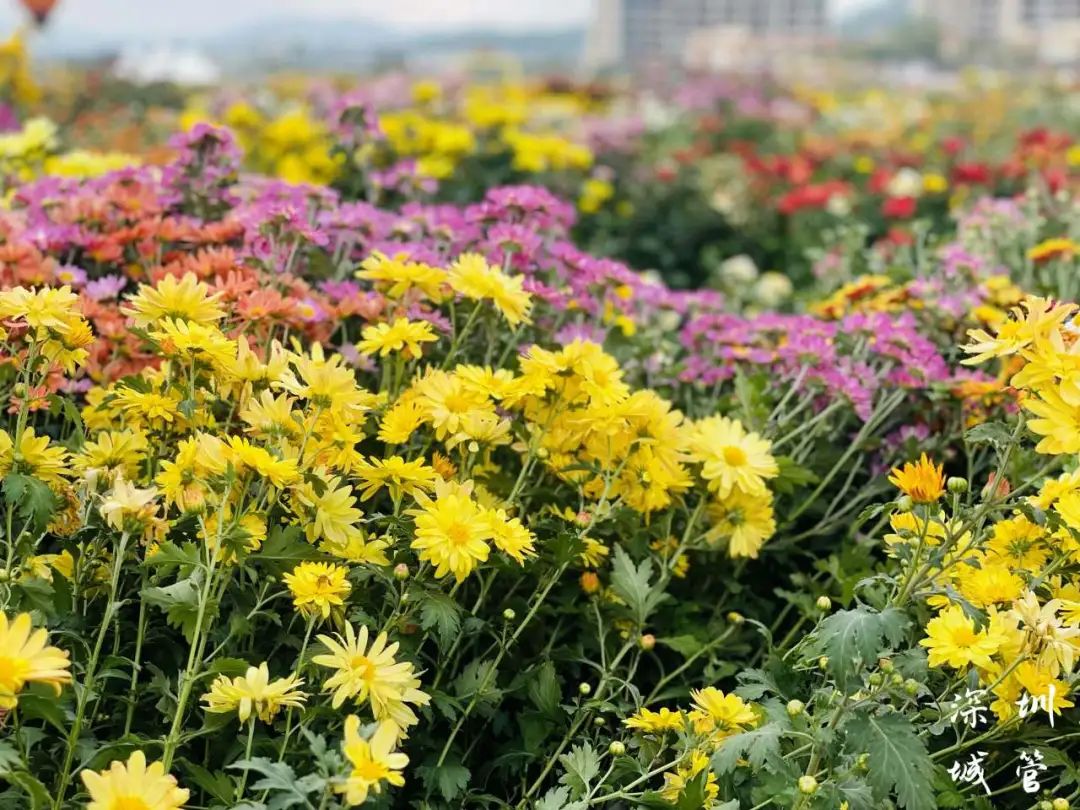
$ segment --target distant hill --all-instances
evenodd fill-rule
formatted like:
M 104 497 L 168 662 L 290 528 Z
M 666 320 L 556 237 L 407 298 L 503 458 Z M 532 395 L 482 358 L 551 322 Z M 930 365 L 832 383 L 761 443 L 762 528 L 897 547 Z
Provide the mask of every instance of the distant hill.
M 910 2 L 906 0 L 880 0 L 869 5 L 854 10 L 838 20 L 837 28 L 840 35 L 846 38 L 864 39 L 879 36 L 905 22 L 910 17 Z

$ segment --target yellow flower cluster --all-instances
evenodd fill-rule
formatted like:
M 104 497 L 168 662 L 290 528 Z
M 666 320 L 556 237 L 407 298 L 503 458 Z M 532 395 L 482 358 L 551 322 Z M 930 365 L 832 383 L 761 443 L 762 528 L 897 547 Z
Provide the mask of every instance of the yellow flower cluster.
M 668 802 L 676 802 L 688 784 L 704 770 L 708 769 L 711 755 L 721 746 L 726 738 L 756 727 L 762 719 L 761 710 L 734 694 L 727 694 L 713 686 L 691 692 L 691 708 L 686 711 L 664 707 L 654 711 L 644 706 L 625 720 L 623 725 L 640 735 L 657 741 L 662 745 L 669 744 L 672 737 L 679 735 L 688 737 L 688 752 L 679 759 L 676 768 L 664 773 L 664 785 L 660 793 Z M 715 774 L 710 772 L 706 778 L 705 793 L 710 803 L 718 797 L 719 789 Z
M 968 521 L 948 519 L 936 504 L 945 492 L 940 468 L 926 458 L 895 473 L 894 481 L 916 504 L 914 511 L 893 515 L 891 545 L 902 543 L 916 549 L 942 547 L 947 550 L 937 570 L 931 572 L 937 594 L 929 600 L 940 612 L 928 622 L 922 645 L 927 649 L 931 667 L 947 667 L 963 673 L 973 669 L 994 698 L 991 707 L 1001 722 L 1008 722 L 1033 701 L 1055 715 L 1073 704 L 1068 696 L 1080 646 L 1080 579 L 1066 571 L 1080 556 L 1080 476 L 1072 472 L 1044 481 L 1036 494 L 984 530 Z M 982 329 L 971 330 L 967 364 L 1006 357 L 1011 367 L 1010 384 L 1022 392 L 1021 407 L 1033 416 L 1026 424 L 1040 439 L 1036 451 L 1050 455 L 1074 454 L 1080 450 L 1077 428 L 1080 424 L 1080 343 L 1070 321 L 1076 306 L 1028 296 L 992 334 Z M 1006 487 L 993 486 L 983 492 L 990 503 L 1008 497 Z M 1036 522 L 1029 516 L 1034 507 L 1049 519 Z M 971 615 L 970 607 L 985 612 L 984 622 Z M 943 594 L 949 589 L 969 607 Z

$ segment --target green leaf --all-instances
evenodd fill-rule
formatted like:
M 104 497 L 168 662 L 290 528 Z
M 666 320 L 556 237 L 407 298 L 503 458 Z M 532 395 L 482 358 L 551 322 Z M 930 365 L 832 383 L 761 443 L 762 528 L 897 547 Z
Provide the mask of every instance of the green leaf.
M 460 630 L 461 620 L 461 610 L 458 604 L 445 593 L 437 592 L 432 592 L 422 595 L 420 605 L 420 626 L 425 631 L 436 630 L 439 648 L 443 650 L 447 648 L 457 636 Z
M 565 770 L 559 780 L 561 784 L 568 786 L 575 797 L 584 796 L 588 791 L 592 782 L 600 772 L 600 757 L 590 743 L 586 742 L 572 748 L 570 752 L 559 757 L 560 762 Z
M 45 483 L 36 478 L 15 472 L 10 472 L 3 479 L 4 496 L 8 505 L 15 508 L 19 516 L 23 519 L 34 534 L 42 534 L 60 505 L 59 499 Z
M 707 806 L 707 784 L 709 773 L 709 769 L 704 769 L 684 786 L 675 803 L 676 810 L 699 810 Z
M 297 565 L 305 561 L 323 560 L 327 557 L 300 537 L 300 528 L 296 526 L 278 527 L 271 529 L 268 537 L 259 550 L 251 555 L 250 559 L 260 566 L 278 577 L 293 570 Z
M 494 661 L 486 660 L 474 660 L 463 669 L 461 673 L 454 681 L 456 696 L 463 702 L 469 701 L 475 696 L 478 706 L 497 702 L 501 698 L 502 692 L 495 685 L 497 681 L 497 672 L 494 668 Z
M 569 802 L 569 792 L 568 788 L 563 786 L 550 789 L 535 805 L 534 810 L 563 810 Z
M 705 645 L 694 636 L 686 634 L 677 636 L 665 637 L 658 638 L 657 642 L 670 648 L 683 656 L 684 660 L 690 658 L 702 650 Z
M 829 671 L 835 677 L 840 688 L 848 692 L 856 683 L 856 676 L 861 666 L 873 662 L 885 648 L 886 642 L 894 648 L 903 642 L 910 620 L 902 611 L 890 607 L 880 613 L 864 605 L 853 609 L 839 611 L 824 619 L 817 629 L 815 642 L 809 646 L 814 656 L 823 654 L 828 656 Z
M 869 755 L 867 779 L 881 799 L 894 792 L 899 806 L 913 810 L 934 807 L 934 795 L 929 782 L 935 767 L 923 743 L 908 720 L 897 712 L 882 716 L 867 714 L 857 715 L 844 724 L 845 750 L 855 757 L 865 752 Z
M 770 723 L 760 727 L 725 738 L 712 758 L 712 767 L 719 774 L 729 773 L 735 769 L 740 758 L 746 758 L 755 772 L 768 762 L 775 762 L 781 758 L 781 750 L 780 743 L 784 730 L 778 723 Z
M 791 458 L 787 456 L 780 456 L 775 459 L 779 470 L 778 474 L 771 482 L 772 489 L 779 494 L 790 494 L 802 487 L 817 483 L 820 479 L 812 470 L 798 464 Z
M 558 712 L 562 694 L 559 681 L 556 675 L 555 667 L 551 661 L 546 661 L 536 669 L 529 683 L 528 692 L 530 699 L 536 707 L 546 714 L 554 714 Z
M 1011 443 L 1013 430 L 1003 422 L 997 421 L 987 421 L 973 427 L 964 433 L 964 440 L 970 444 L 990 444 L 999 450 Z
M 452 803 L 468 786 L 471 775 L 469 769 L 459 764 L 447 762 L 435 771 L 437 787 L 444 800 Z
M 275 762 L 265 757 L 255 757 L 251 759 L 237 761 L 226 767 L 232 769 L 258 773 L 263 777 L 250 786 L 251 792 L 270 791 L 274 793 L 267 806 L 273 810 L 280 810 L 302 804 L 308 805 L 307 795 L 324 788 L 325 780 L 311 775 L 298 779 L 291 767 L 286 764 Z
M 650 583 L 652 575 L 652 562 L 648 559 L 643 560 L 639 565 L 635 565 L 632 559 L 620 546 L 616 546 L 611 583 L 613 592 L 627 604 L 639 626 L 644 625 L 651 614 L 667 596 L 661 591 L 653 588 Z
M 30 801 L 29 810 L 46 810 L 52 807 L 53 800 L 48 790 L 42 782 L 26 771 L 15 771 L 3 777 L 12 784 L 21 788 L 27 795 Z
M 18 709 L 23 720 L 32 719 L 39 719 L 43 720 L 65 736 L 68 734 L 67 719 L 64 712 L 53 693 L 49 692 L 47 695 L 28 693 L 24 693 L 19 696 Z
M 164 587 L 149 587 L 142 590 L 141 595 L 146 602 L 165 610 L 169 625 L 180 628 L 188 641 L 192 639 L 197 621 L 200 596 L 197 580 L 201 575 L 197 574 Z
M 230 806 L 234 800 L 236 787 L 232 779 L 224 773 L 213 773 L 204 767 L 189 760 L 183 760 L 186 779 L 216 800 Z
M 22 763 L 22 759 L 17 749 L 10 743 L 6 741 L 0 741 L 0 777 L 5 777 L 9 774 L 18 769 Z
M 849 810 L 876 810 L 880 805 L 875 801 L 873 792 L 868 784 L 864 780 L 850 778 L 842 782 L 835 784 L 831 782 L 825 785 L 821 795 L 829 797 L 831 806 L 839 807 L 846 802 Z
M 201 563 L 199 549 L 194 543 L 188 542 L 180 546 L 168 541 L 160 543 L 155 552 L 145 558 L 143 565 L 165 570 L 171 567 L 177 567 L 183 576 L 188 576 L 194 568 L 198 567 Z

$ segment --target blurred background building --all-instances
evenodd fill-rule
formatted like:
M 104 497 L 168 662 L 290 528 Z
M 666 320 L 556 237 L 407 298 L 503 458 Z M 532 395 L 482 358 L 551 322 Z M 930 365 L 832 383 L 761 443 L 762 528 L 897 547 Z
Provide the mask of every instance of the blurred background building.
M 912 9 L 914 16 L 931 22 L 936 26 L 940 40 L 940 54 L 943 59 L 954 62 L 977 60 L 980 52 L 1049 65 L 1073 65 L 1080 59 L 1080 0 L 913 0 Z
M 827 0 L 596 0 L 595 10 L 586 40 L 585 64 L 592 69 L 627 68 L 633 70 L 662 65 L 678 64 L 693 68 L 725 70 L 740 66 L 765 65 L 795 51 L 812 51 L 827 41 L 830 32 Z

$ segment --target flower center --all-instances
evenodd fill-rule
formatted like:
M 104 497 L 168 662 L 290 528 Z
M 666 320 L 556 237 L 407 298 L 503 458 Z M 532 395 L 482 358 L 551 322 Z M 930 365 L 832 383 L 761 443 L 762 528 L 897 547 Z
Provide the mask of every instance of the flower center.
M 382 764 L 376 761 L 368 760 L 356 764 L 352 775 L 363 780 L 373 782 L 377 782 L 383 779 L 388 773 L 388 769 Z
M 369 682 L 375 680 L 376 668 L 372 662 L 366 656 L 358 655 L 352 657 L 349 662 L 350 668 L 358 672 L 361 678 Z
M 722 454 L 726 463 L 731 466 L 741 466 L 747 463 L 747 455 L 741 448 L 734 446 L 728 446 L 723 448 Z
M 468 543 L 471 533 L 468 525 L 460 522 L 454 522 L 447 527 L 446 534 L 452 544 L 456 546 L 462 546 Z
M 130 795 L 121 795 L 114 798 L 108 810 L 150 810 L 150 807 L 142 797 Z

